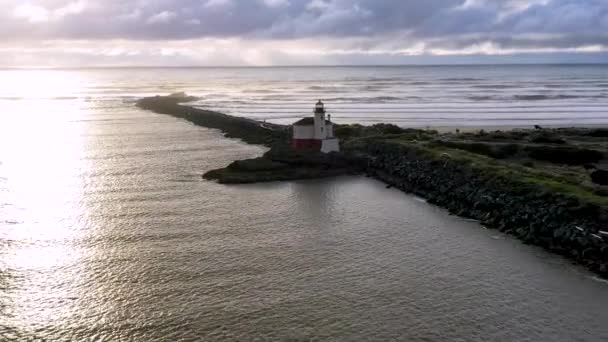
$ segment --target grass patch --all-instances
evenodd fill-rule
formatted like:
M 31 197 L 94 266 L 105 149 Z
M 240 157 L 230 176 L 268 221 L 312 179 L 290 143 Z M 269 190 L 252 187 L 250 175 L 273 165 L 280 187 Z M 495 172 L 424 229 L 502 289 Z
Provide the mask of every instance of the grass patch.
M 474 171 L 478 174 L 489 179 L 500 178 L 511 184 L 515 190 L 530 191 L 534 189 L 571 196 L 582 202 L 608 208 L 608 198 L 602 190 L 592 186 L 585 186 L 581 179 L 588 179 L 588 175 L 569 168 L 539 168 L 526 166 L 505 160 L 501 160 L 464 150 L 423 142 L 412 143 L 398 139 L 380 139 L 376 137 L 372 140 L 383 143 L 396 144 L 404 149 L 404 153 L 408 151 L 414 152 L 418 155 L 436 160 L 455 162 Z M 370 143 L 369 139 L 367 142 L 359 142 L 359 144 Z
M 582 165 L 592 163 L 596 163 L 603 159 L 604 154 L 599 151 L 590 149 L 575 147 L 561 147 L 539 146 L 526 146 L 525 150 L 530 157 L 536 160 L 547 161 L 552 163 L 568 165 Z
M 518 144 L 500 143 L 501 144 L 491 143 L 477 142 L 455 141 L 450 141 L 438 140 L 434 143 L 441 146 L 463 150 L 473 153 L 482 155 L 498 159 L 504 159 L 513 156 L 519 152 L 520 148 Z

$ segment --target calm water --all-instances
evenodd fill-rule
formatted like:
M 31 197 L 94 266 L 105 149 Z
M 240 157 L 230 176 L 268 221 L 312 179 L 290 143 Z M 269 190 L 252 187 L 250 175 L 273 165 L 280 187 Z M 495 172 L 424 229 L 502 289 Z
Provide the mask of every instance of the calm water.
M 132 106 L 134 96 L 178 89 L 177 83 L 193 85 L 206 76 L 182 70 L 96 71 L 1 71 L 0 130 L 0 341 L 39 339 L 66 341 L 103 340 L 115 341 L 270 340 L 545 341 L 608 341 L 608 284 L 564 260 L 457 217 L 372 180 L 360 177 L 246 186 L 223 186 L 200 179 L 201 172 L 225 165 L 235 159 L 259 155 L 263 149 L 220 137 L 218 133 L 166 116 L 140 111 Z M 243 78 L 254 71 L 220 70 Z M 210 88 L 222 77 L 215 75 L 215 81 L 197 87 Z

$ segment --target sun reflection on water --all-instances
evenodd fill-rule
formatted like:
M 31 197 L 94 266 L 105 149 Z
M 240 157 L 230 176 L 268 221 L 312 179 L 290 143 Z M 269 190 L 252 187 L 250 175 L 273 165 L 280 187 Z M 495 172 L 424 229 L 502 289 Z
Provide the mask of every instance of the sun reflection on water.
M 0 89 L 0 151 L 0 240 L 4 246 L 0 252 L 0 276 L 5 284 L 4 291 L 0 296 L 9 309 L 0 318 L 0 325 L 19 327 L 25 331 L 57 322 L 73 312 L 74 298 L 78 297 L 77 289 L 73 285 L 83 273 L 74 271 L 82 256 L 77 242 L 83 238 L 87 227 L 82 224 L 88 214 L 83 199 L 83 190 L 89 165 L 85 162 L 83 132 L 85 123 L 81 119 L 85 112 L 79 101 L 61 101 L 56 98 L 75 92 L 82 80 L 75 78 L 74 74 L 48 71 L 5 71 Z M 16 102 L 9 97 L 22 98 Z
M 0 97 L 7 99 L 64 99 L 69 98 L 79 93 L 83 86 L 87 83 L 87 79 L 83 78 L 81 73 L 74 71 L 36 70 L 2 70 L 0 74 L 2 82 L 0 84 Z

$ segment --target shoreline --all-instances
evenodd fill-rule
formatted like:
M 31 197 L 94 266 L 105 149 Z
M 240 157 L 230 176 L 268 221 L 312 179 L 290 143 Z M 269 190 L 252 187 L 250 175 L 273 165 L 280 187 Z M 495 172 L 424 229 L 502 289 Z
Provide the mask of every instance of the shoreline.
M 517 237 L 525 243 L 540 246 L 584 266 L 604 278 L 608 278 L 608 186 L 593 184 L 595 174 L 608 165 L 608 129 L 569 128 L 530 130 L 490 131 L 461 131 L 436 130 L 405 129 L 389 124 L 371 126 L 341 125 L 336 128 L 336 134 L 344 140 L 343 152 L 326 155 L 296 152 L 289 147 L 290 131 L 288 126 L 271 124 L 199 109 L 180 104 L 185 99 L 173 97 L 153 97 L 137 101 L 137 107 L 185 119 L 201 126 L 220 129 L 226 137 L 238 138 L 247 143 L 264 145 L 271 148 L 263 157 L 242 161 L 236 161 L 224 169 L 208 171 L 203 177 L 225 183 L 247 183 L 328 177 L 344 174 L 360 173 L 369 175 L 405 192 L 418 196 L 461 217 L 479 220 L 483 225 Z

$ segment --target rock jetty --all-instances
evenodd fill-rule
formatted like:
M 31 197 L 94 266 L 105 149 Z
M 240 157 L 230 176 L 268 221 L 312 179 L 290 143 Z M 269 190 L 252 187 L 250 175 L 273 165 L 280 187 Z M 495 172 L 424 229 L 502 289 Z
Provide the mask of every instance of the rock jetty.
M 286 144 L 290 135 L 289 127 L 281 125 L 260 122 L 246 118 L 232 116 L 213 111 L 196 108 L 190 105 L 181 104 L 196 100 L 196 98 L 188 96 L 183 93 L 177 93 L 169 96 L 161 96 L 149 97 L 141 99 L 135 103 L 138 107 L 158 113 L 170 115 L 179 118 L 187 120 L 197 125 L 209 128 L 219 129 L 229 138 L 236 138 L 250 144 L 258 144 L 270 147 L 276 144 Z
M 212 111 L 195 108 L 181 103 L 189 102 L 197 99 L 180 93 L 167 96 L 160 96 L 145 98 L 138 101 L 137 106 L 144 109 L 184 119 L 203 127 L 218 129 L 228 138 L 236 138 L 250 144 L 263 145 L 270 148 L 262 157 L 234 162 L 225 168 L 209 171 L 202 176 L 206 179 L 214 180 L 224 184 L 237 184 L 319 178 L 341 175 L 354 172 L 342 154 L 335 153 L 327 154 L 309 152 L 295 151 L 290 148 L 291 128 L 286 126 L 262 122 L 245 118 L 232 116 Z
M 478 220 L 485 226 L 514 236 L 528 244 L 540 246 L 585 266 L 604 277 L 608 278 L 608 212 L 604 202 L 595 203 L 567 192 L 559 192 L 509 173 L 489 172 L 486 165 L 470 164 L 454 158 L 448 153 L 441 153 L 411 145 L 407 145 L 379 140 L 372 140 L 350 149 L 353 159 L 372 176 L 398 189 L 425 198 L 430 203 L 447 209 L 455 215 Z
M 430 130 L 405 129 L 389 124 L 379 124 L 371 126 L 353 125 L 336 126 L 336 134 L 343 142 L 342 153 L 321 154 L 292 151 L 289 143 L 291 132 L 289 127 L 235 117 L 182 104 L 193 99 L 182 94 L 178 96 L 145 98 L 136 103 L 141 108 L 185 119 L 201 126 L 219 129 L 228 137 L 240 139 L 248 143 L 267 146 L 270 150 L 259 158 L 234 162 L 225 168 L 207 172 L 203 177 L 225 183 L 246 183 L 326 177 L 349 173 L 364 172 L 400 190 L 418 195 L 456 215 L 478 220 L 485 226 L 515 236 L 526 243 L 539 246 L 568 258 L 587 267 L 601 276 L 608 278 L 608 189 L 606 185 L 608 161 L 608 129 L 544 129 L 465 133 L 440 133 Z

